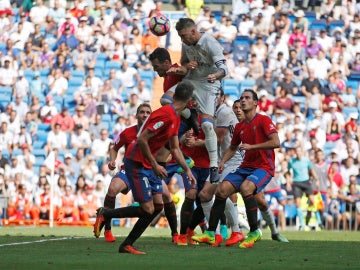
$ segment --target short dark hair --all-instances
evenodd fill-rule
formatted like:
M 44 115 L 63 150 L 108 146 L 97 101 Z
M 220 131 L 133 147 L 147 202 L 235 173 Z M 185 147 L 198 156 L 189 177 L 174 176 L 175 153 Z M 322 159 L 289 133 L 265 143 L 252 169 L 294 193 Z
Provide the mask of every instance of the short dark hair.
M 149 60 L 151 61 L 155 61 L 153 60 L 158 59 L 161 64 L 167 60 L 171 63 L 171 58 L 169 53 L 167 49 L 158 47 L 149 55 Z
M 253 98 L 253 100 L 258 101 L 258 96 L 256 92 L 252 89 L 246 89 L 242 92 L 244 93 L 245 92 L 250 92 L 252 94 Z
M 182 81 L 176 86 L 174 96 L 173 95 L 174 100 L 182 101 L 185 102 L 189 100 L 192 97 L 194 89 L 194 85 L 191 82 L 187 81 Z
M 136 115 L 140 112 L 141 108 L 146 107 L 148 107 L 150 110 L 151 113 L 152 111 L 150 104 L 146 103 L 141 103 L 137 108 Z
M 178 22 L 177 22 L 175 27 L 177 31 L 178 31 L 192 27 L 196 26 L 195 25 L 195 23 L 192 19 L 188 18 L 180 18 Z

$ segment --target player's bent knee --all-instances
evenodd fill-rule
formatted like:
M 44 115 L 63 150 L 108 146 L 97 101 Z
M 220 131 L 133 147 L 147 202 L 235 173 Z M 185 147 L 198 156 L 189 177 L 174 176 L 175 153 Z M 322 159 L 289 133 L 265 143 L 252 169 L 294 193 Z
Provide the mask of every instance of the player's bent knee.
M 212 120 L 210 119 L 203 119 L 202 124 L 201 122 L 201 127 L 203 130 L 205 134 L 209 134 L 210 133 L 215 132 L 214 129 L 214 125 Z

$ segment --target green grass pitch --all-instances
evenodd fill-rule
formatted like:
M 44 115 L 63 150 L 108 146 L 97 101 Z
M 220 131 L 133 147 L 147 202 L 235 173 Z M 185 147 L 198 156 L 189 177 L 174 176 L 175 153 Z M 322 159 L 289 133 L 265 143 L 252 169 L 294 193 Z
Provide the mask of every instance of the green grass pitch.
M 148 228 L 143 235 L 134 245 L 147 255 L 118 254 L 118 246 L 130 230 L 126 228 L 113 227 L 113 232 L 118 240 L 114 243 L 106 243 L 103 238 L 95 239 L 92 235 L 92 227 L 57 227 L 53 228 L 43 227 L 0 227 L 0 266 L 1 270 L 14 269 L 96 269 L 100 270 L 115 269 L 124 269 L 128 270 L 137 269 L 177 270 L 202 269 L 210 270 L 237 269 L 360 269 L 360 232 L 339 232 L 335 231 L 309 232 L 288 231 L 283 234 L 289 239 L 291 243 L 281 243 L 270 240 L 270 232 L 263 229 L 263 238 L 251 249 L 243 250 L 237 246 L 227 247 L 223 246 L 214 248 L 205 245 L 178 247 L 171 242 L 169 229 L 160 229 Z

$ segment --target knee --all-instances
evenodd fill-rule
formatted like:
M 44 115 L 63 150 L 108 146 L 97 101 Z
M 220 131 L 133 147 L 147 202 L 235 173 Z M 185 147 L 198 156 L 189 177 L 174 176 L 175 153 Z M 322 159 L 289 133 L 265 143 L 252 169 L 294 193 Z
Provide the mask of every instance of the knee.
M 185 195 L 186 197 L 187 198 L 193 200 L 197 199 L 196 198 L 196 193 L 197 193 L 195 189 L 191 189 L 187 191 Z
M 219 184 L 216 190 L 215 194 L 216 196 L 221 198 L 225 198 L 230 197 L 228 196 L 232 194 L 229 194 L 229 190 L 227 189 L 225 185 L 221 184 Z
M 250 181 L 246 180 L 245 180 L 240 187 L 240 189 L 242 196 L 247 196 L 252 194 L 256 191 L 256 187 L 254 183 Z
M 113 196 L 113 197 L 117 195 L 121 192 L 125 185 L 124 185 L 122 180 L 118 178 L 113 178 L 108 189 L 107 195 L 108 194 L 109 196 Z
M 202 202 L 211 200 L 213 195 L 214 194 L 211 194 L 208 190 L 204 190 L 203 188 L 199 194 L 200 199 Z
M 146 214 L 151 215 L 154 213 L 155 209 L 153 204 L 145 204 L 141 205 L 141 206 L 143 210 Z
M 214 132 L 214 125 L 213 121 L 209 119 L 205 119 L 205 121 L 203 120 L 201 124 L 201 127 L 205 134 L 207 134 L 213 132 Z

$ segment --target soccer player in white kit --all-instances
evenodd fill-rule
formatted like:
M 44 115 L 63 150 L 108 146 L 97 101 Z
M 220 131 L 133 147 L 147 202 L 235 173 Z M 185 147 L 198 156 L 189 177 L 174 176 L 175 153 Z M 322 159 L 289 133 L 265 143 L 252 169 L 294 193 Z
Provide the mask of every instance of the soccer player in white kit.
M 206 33 L 202 33 L 197 30 L 195 23 L 192 19 L 186 18 L 181 18 L 176 25 L 177 32 L 182 41 L 182 52 L 180 61 L 181 67 L 171 68 L 167 73 L 186 74 L 184 80 L 190 80 L 195 87 L 194 96 L 198 104 L 197 110 L 200 112 L 201 122 L 201 126 L 205 134 L 205 145 L 210 157 L 210 183 L 217 183 L 220 179 L 217 167 L 217 138 L 214 127 L 214 117 L 217 99 L 221 86 L 221 79 L 225 77 L 228 73 L 225 58 L 223 54 L 223 48 L 214 37 Z

